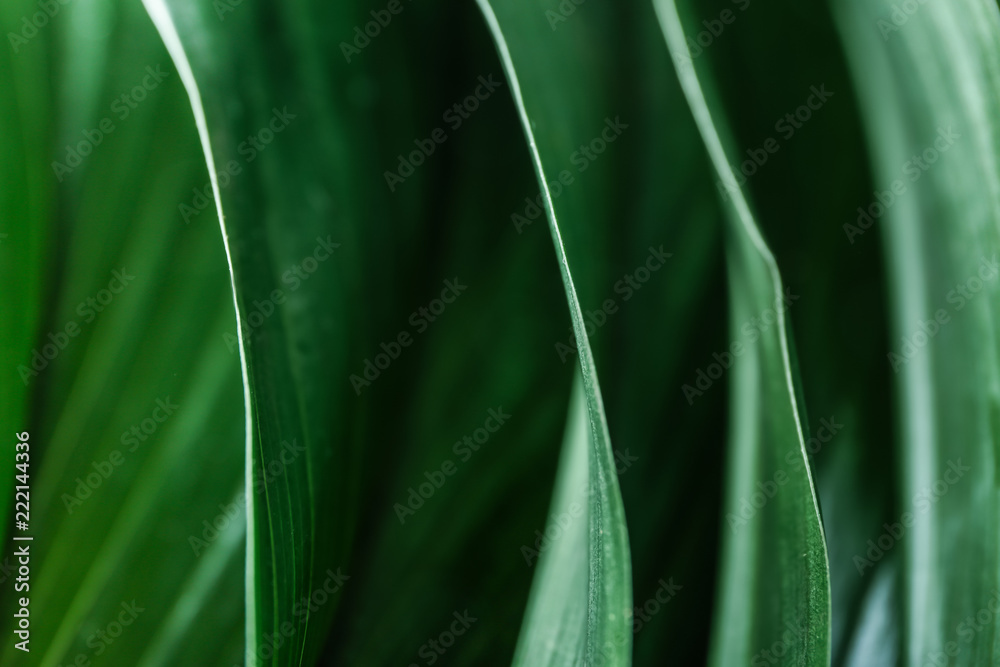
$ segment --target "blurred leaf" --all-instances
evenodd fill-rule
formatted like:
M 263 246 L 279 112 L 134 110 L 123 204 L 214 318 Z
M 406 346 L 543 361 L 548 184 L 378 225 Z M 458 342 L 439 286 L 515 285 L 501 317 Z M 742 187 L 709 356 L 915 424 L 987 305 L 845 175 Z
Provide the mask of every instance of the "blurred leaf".
M 0 382 L 0 421 L 12 434 L 26 428 L 29 398 L 28 382 L 36 333 L 44 316 L 41 308 L 47 285 L 44 258 L 50 235 L 51 174 L 43 156 L 47 148 L 51 104 L 47 87 L 37 83 L 46 81 L 46 38 L 44 34 L 30 44 L 13 43 L 0 57 L 0 89 L 5 90 L 6 103 L 0 105 L 0 145 L 6 158 L 0 165 L 0 330 L 0 356 L 8 365 Z M 14 469 L 12 459 L 0 462 L 0 514 L 6 517 L 12 502 Z M 30 2 L 6 2 L 0 9 L 0 26 L 15 26 L 33 6 Z M 0 538 L 6 538 L 7 524 L 5 520 L 0 525 Z
M 177 217 L 177 204 L 206 173 L 191 153 L 196 145 L 177 78 L 141 7 L 123 7 L 99 30 L 92 20 L 108 5 L 62 6 L 17 54 L 13 71 L 38 65 L 37 79 L 17 88 L 22 110 L 40 109 L 30 122 L 2 133 L 23 146 L 22 173 L 33 181 L 21 193 L 32 198 L 40 189 L 51 193 L 49 207 L 22 206 L 14 246 L 25 266 L 5 303 L 18 307 L 27 347 L 44 355 L 15 354 L 9 370 L 30 396 L 30 413 L 5 422 L 31 433 L 31 589 L 31 653 L 14 649 L 19 637 L 7 631 L 2 664 L 57 665 L 97 659 L 123 664 L 172 664 L 189 660 L 202 637 L 213 637 L 211 645 L 197 649 L 198 659 L 225 664 L 242 654 L 243 523 L 240 508 L 231 504 L 242 488 L 242 461 L 238 448 L 242 415 L 237 368 L 221 339 L 232 323 L 217 234 L 185 229 Z M 73 88 L 94 104 L 66 107 L 79 99 L 57 97 L 72 69 L 60 61 L 40 62 L 37 49 L 73 50 L 96 40 L 122 65 L 94 70 L 73 81 Z M 3 576 L 4 605 L 15 604 L 14 577 Z M 39 6 L 24 4 L 12 12 L 18 18 L 32 16 Z M 17 363 L 29 369 L 21 383 Z
M 1000 13 L 995 2 L 977 0 L 909 5 L 844 1 L 833 2 L 845 50 L 855 78 L 866 127 L 876 186 L 865 216 L 843 227 L 855 243 L 875 243 L 874 230 L 885 240 L 893 333 L 884 361 L 896 374 L 901 412 L 899 474 L 901 480 L 897 514 L 856 554 L 859 576 L 870 576 L 870 568 L 885 557 L 903 556 L 899 587 L 904 607 L 901 664 L 916 666 L 944 660 L 957 666 L 995 663 L 999 618 L 989 607 L 1000 576 L 997 479 L 1000 426 L 997 314 L 1000 301 L 996 262 L 1000 213 L 1000 147 L 996 122 L 1000 115 Z

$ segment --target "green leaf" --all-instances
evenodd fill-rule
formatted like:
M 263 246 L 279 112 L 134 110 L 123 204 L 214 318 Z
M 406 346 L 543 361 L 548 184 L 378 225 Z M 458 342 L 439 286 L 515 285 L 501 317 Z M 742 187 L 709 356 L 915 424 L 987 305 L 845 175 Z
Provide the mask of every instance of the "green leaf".
M 664 653 L 684 664 L 903 665 L 993 663 L 997 633 L 1000 376 L 996 328 L 1000 202 L 1000 12 L 991 0 L 946 3 L 844 0 L 809 5 L 661 0 L 633 4 L 484 0 L 463 5 L 255 0 L 105 0 L 10 0 L 0 10 L 7 51 L 0 55 L 0 255 L 0 424 L 31 435 L 31 656 L 16 648 L 10 458 L 0 446 L 3 629 L 0 664 L 252 665 L 381 664 L 661 665 Z M 135 275 L 122 292 L 110 286 L 115 272 Z
M 248 661 L 267 664 L 311 663 L 324 651 L 335 663 L 378 664 L 408 660 L 458 612 L 500 620 L 479 623 L 449 654 L 481 660 L 517 623 L 530 575 L 517 550 L 537 526 L 550 475 L 548 451 L 567 399 L 569 374 L 559 368 L 549 346 L 562 324 L 546 316 L 559 307 L 557 264 L 540 263 L 542 242 L 516 240 L 514 229 L 468 225 L 468 221 L 500 208 L 474 189 L 457 187 L 453 210 L 422 210 L 418 185 L 440 173 L 462 180 L 493 171 L 509 180 L 509 197 L 494 196 L 505 208 L 526 185 L 486 158 L 510 143 L 490 132 L 487 104 L 453 139 L 484 147 L 478 173 L 435 172 L 433 163 L 388 195 L 383 172 L 422 129 L 393 120 L 391 133 L 377 129 L 370 99 L 353 94 L 372 68 L 396 84 L 381 87 L 382 105 L 407 120 L 412 85 L 394 54 L 403 52 L 390 31 L 360 59 L 346 63 L 338 49 L 312 39 L 314 28 L 349 34 L 359 19 L 357 8 L 327 5 L 283 7 L 245 5 L 221 22 L 210 9 L 172 1 L 166 9 L 149 6 L 182 72 L 190 65 L 189 89 L 196 109 L 204 109 L 202 134 L 218 168 L 221 204 L 233 262 L 234 284 L 243 321 L 252 324 L 257 302 L 279 287 L 290 300 L 244 337 L 253 424 L 252 470 L 257 473 L 297 436 L 308 453 L 257 495 L 248 568 Z M 476 428 L 488 410 L 508 410 L 514 417 L 473 462 L 454 458 L 455 438 Z M 462 463 L 459 474 L 402 523 L 395 508 L 447 461 Z M 468 285 L 469 290 L 422 334 L 412 312 L 442 290 L 442 278 Z M 240 144 L 286 104 L 296 120 L 250 162 L 240 151 Z M 317 236 L 343 243 L 336 255 L 294 288 L 281 281 L 314 248 Z M 301 603 L 341 564 L 350 578 L 342 605 L 336 596 L 303 616 Z M 417 339 L 372 382 L 373 360 L 402 331 Z M 301 36 L 269 31 L 273 10 Z M 222 188 L 222 169 L 234 160 L 243 173 Z M 271 653 L 268 639 L 285 627 L 292 639 Z M 273 56 L 265 63 L 248 35 L 256 31 Z M 397 642 L 369 642 L 384 626 Z M 237 86 L 243 75 L 258 80 L 261 89 Z M 545 298 L 525 301 L 527 291 Z M 355 386 L 353 376 L 370 380 Z
M 317 515 L 327 516 L 326 507 L 354 507 L 351 451 L 342 444 L 350 441 L 351 424 L 342 408 L 351 386 L 340 379 L 348 376 L 347 346 L 329 343 L 348 340 L 356 330 L 348 291 L 342 287 L 354 268 L 338 249 L 351 241 L 349 228 L 329 225 L 330 212 L 337 207 L 341 219 L 358 215 L 348 179 L 333 180 L 333 174 L 347 175 L 330 113 L 298 89 L 298 76 L 321 86 L 306 61 L 288 62 L 288 70 L 269 74 L 261 52 L 246 51 L 246 58 L 237 58 L 236 40 L 245 43 L 246 35 L 225 29 L 209 5 L 149 0 L 146 4 L 188 91 L 209 169 L 232 274 L 245 390 L 247 518 L 250 527 L 247 546 L 247 664 L 298 664 L 315 660 L 346 579 L 341 578 L 350 526 L 355 519 L 342 511 L 333 526 L 317 524 Z M 270 95 L 236 109 L 219 93 L 245 66 Z M 293 133 L 312 138 L 313 154 L 329 171 L 314 171 L 303 159 L 288 160 L 297 144 Z M 247 29 L 253 16 L 266 8 L 253 6 L 228 17 L 229 25 Z M 303 17 L 294 6 L 283 17 L 293 25 Z M 256 187 L 229 184 L 241 175 Z M 295 234 L 280 231 L 293 219 Z M 211 40 L 192 43 L 195 33 Z M 314 193 L 312 200 L 298 196 L 301 191 Z M 202 100 L 201 88 L 215 93 Z
M 785 321 L 786 299 L 777 266 L 753 218 L 750 207 L 730 165 L 731 142 L 725 122 L 719 117 L 704 63 L 694 63 L 674 0 L 656 0 L 655 6 L 685 94 L 709 154 L 728 196 L 724 196 L 729 220 L 726 237 L 731 299 L 731 337 L 747 348 L 732 370 L 730 449 L 721 581 L 710 662 L 716 665 L 744 664 L 779 642 L 787 645 L 782 664 L 828 665 L 830 660 L 830 584 L 824 535 L 803 436 Z M 743 325 L 768 310 L 777 315 L 775 325 L 747 340 L 742 331 Z M 743 504 L 758 496 L 765 502 L 748 518 Z M 782 488 L 773 480 L 779 471 L 788 477 Z M 776 488 L 766 494 L 760 484 L 769 482 Z
M 0 66 L 0 89 L 7 91 L 8 103 L 0 106 L 0 144 L 7 159 L 0 164 L 0 293 L 0 357 L 7 361 L 14 372 L 5 373 L 0 381 L 0 424 L 11 425 L 10 429 L 24 429 L 28 410 L 32 356 L 35 334 L 43 317 L 41 301 L 46 285 L 43 256 L 49 242 L 50 224 L 51 175 L 42 156 L 46 150 L 46 131 L 50 118 L 50 102 L 47 91 L 33 83 L 45 79 L 46 66 L 45 37 L 41 36 L 32 50 L 4 49 Z M 12 500 L 14 467 L 12 461 L 3 463 L 0 479 L 0 515 L 7 516 Z M 2 25 L 14 25 L 32 5 L 24 2 L 8 2 L 0 10 Z M 0 524 L 0 540 L 6 537 L 7 523 Z
M 581 585 L 589 580 L 589 560 L 580 556 L 588 553 L 590 524 L 588 520 L 590 452 L 589 424 L 585 393 L 579 377 L 574 385 L 563 448 L 549 516 L 557 518 L 546 525 L 546 538 L 552 532 L 551 546 L 540 554 L 526 551 L 526 559 L 537 559 L 537 569 L 513 665 L 579 665 L 586 656 L 589 605 L 587 585 Z
M 586 551 L 559 550 L 551 556 L 563 558 L 539 571 L 534 598 L 527 619 L 546 623 L 544 628 L 531 627 L 522 630 L 521 659 L 538 665 L 540 646 L 552 643 L 557 647 L 544 653 L 549 665 L 570 664 L 580 656 L 590 665 L 600 656 L 606 664 L 625 665 L 631 664 L 632 626 L 631 566 L 626 522 L 596 369 L 577 292 L 574 283 L 558 219 L 569 225 L 581 209 L 580 189 L 567 191 L 564 197 L 554 201 L 550 183 L 559 177 L 557 170 L 544 166 L 550 161 L 558 165 L 565 139 L 536 132 L 534 122 L 540 116 L 552 123 L 553 102 L 566 93 L 550 81 L 542 85 L 537 73 L 522 86 L 518 75 L 544 57 L 552 42 L 538 37 L 545 25 L 539 12 L 528 13 L 505 5 L 495 7 L 487 0 L 478 1 L 496 43 L 528 142 L 538 182 L 543 194 L 546 212 L 565 289 L 578 348 L 581 377 L 586 398 L 590 446 L 588 458 L 589 490 L 586 507 L 589 532 Z M 578 592 L 561 600 L 558 613 L 566 619 L 553 619 L 545 605 L 544 590 L 573 588 Z M 572 451 L 564 450 L 560 485 L 578 482 Z M 582 591 L 586 591 L 586 616 L 582 618 L 574 604 Z M 586 570 L 573 561 L 587 557 Z M 544 622 L 537 615 L 547 613 Z M 558 496 L 555 505 L 564 501 Z
M 991 612 L 970 626 L 966 620 L 989 608 L 1000 576 L 997 473 L 1000 414 L 997 317 L 1000 293 L 995 262 L 1000 216 L 1000 147 L 997 124 L 1000 108 L 1000 17 L 996 3 L 978 0 L 920 4 L 910 13 L 889 2 L 860 3 L 846 0 L 833 3 L 847 57 L 853 71 L 867 133 L 877 193 L 866 206 L 874 214 L 871 228 L 854 242 L 876 243 L 875 229 L 883 242 L 889 273 L 892 333 L 884 364 L 895 373 L 900 405 L 899 498 L 892 525 L 909 515 L 911 523 L 883 554 L 858 544 L 862 576 L 871 576 L 867 564 L 885 557 L 903 558 L 898 580 L 904 609 L 901 664 L 920 665 L 942 658 L 957 666 L 994 663 L 998 616 Z M 886 540 L 881 532 L 867 536 L 877 544 Z
M 0 660 L 3 664 L 52 666 L 96 658 L 116 664 L 186 663 L 206 635 L 214 640 L 197 650 L 198 659 L 226 664 L 242 655 L 244 524 L 238 507 L 227 507 L 242 485 L 243 466 L 238 446 L 243 418 L 237 365 L 222 341 L 233 320 L 217 233 L 195 233 L 178 224 L 177 203 L 206 176 L 203 165 L 190 155 L 197 147 L 179 82 L 141 7 L 132 5 L 112 14 L 102 2 L 91 6 L 57 5 L 60 12 L 19 51 L 10 72 L 35 71 L 35 81 L 18 81 L 14 105 L 4 104 L 3 137 L 21 146 L 22 205 L 9 208 L 22 218 L 0 248 L 22 271 L 5 278 L 3 308 L 15 307 L 19 314 L 3 321 L 17 327 L 20 349 L 9 359 L 35 370 L 23 384 L 13 364 L 8 370 L 29 400 L 27 413 L 4 413 L 5 429 L 30 432 L 30 521 L 30 567 L 30 653 L 18 649 L 9 613 Z M 41 58 L 48 43 L 60 52 L 86 51 L 95 38 L 115 61 L 130 63 L 118 69 L 88 68 L 84 75 L 67 62 Z M 112 103 L 148 76 L 145 67 L 161 67 L 162 76 L 124 118 L 114 112 Z M 14 3 L 4 11 L 4 28 L 38 10 L 37 3 Z M 3 583 L 8 594 L 14 591 L 12 548 L 5 547 Z M 13 447 L 7 445 L 2 463 L 4 484 L 12 479 Z M 193 548 L 191 539 L 203 539 L 204 521 L 218 523 L 202 547 Z M 8 125 L 12 105 L 26 115 L 20 125 Z M 21 400 L 4 392 L 4 410 L 18 408 Z M 69 87 L 80 95 L 66 100 L 54 94 Z M 31 350 L 42 351 L 44 364 L 32 358 Z M 47 192 L 47 207 L 34 200 Z

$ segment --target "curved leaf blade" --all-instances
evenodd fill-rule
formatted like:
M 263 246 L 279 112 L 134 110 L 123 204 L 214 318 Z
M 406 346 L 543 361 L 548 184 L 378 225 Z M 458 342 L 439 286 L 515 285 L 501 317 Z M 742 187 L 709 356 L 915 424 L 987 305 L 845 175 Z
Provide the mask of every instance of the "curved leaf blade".
M 977 0 L 918 4 L 915 12 L 905 14 L 893 3 L 838 0 L 832 3 L 860 102 L 879 199 L 867 207 L 881 236 L 889 272 L 892 338 L 884 362 L 896 375 L 900 413 L 898 513 L 891 523 L 912 522 L 885 553 L 870 551 L 868 543 L 855 545 L 860 576 L 870 576 L 874 563 L 903 556 L 897 582 L 904 605 L 900 663 L 915 666 L 946 660 L 952 665 L 969 666 L 995 663 L 1000 620 L 994 612 L 970 626 L 966 621 L 995 606 L 994 594 L 1000 584 L 1000 490 L 1000 365 L 998 359 L 1000 296 L 996 253 L 1000 248 L 1000 16 L 996 2 Z M 847 221 L 843 229 L 857 243 L 878 241 L 874 238 L 852 236 L 863 230 Z M 883 533 L 866 537 L 884 545 Z
M 670 52 L 680 55 L 674 58 L 678 76 L 713 164 L 729 196 L 725 197 L 729 223 L 727 230 L 732 339 L 741 343 L 747 350 L 732 369 L 730 452 L 726 503 L 730 510 L 725 520 L 721 582 L 710 663 L 718 666 L 745 664 L 778 642 L 787 647 L 781 664 L 829 665 L 830 659 L 830 595 L 829 572 L 823 528 L 803 436 L 786 330 L 784 290 L 775 260 L 762 237 L 728 160 L 729 133 L 722 118 L 712 112 L 710 82 L 696 70 L 708 65 L 693 62 L 675 0 L 653 0 Z M 773 480 L 780 471 L 788 480 L 753 516 L 740 519 L 741 502 L 761 492 L 757 485 L 762 480 Z M 742 331 L 743 325 L 766 311 L 776 314 L 776 324 L 749 340 Z
M 532 160 L 545 203 L 545 209 L 563 281 L 578 349 L 581 378 L 586 400 L 590 447 L 588 458 L 589 489 L 586 510 L 589 527 L 587 557 L 587 580 L 583 580 L 584 570 L 571 560 L 562 567 L 550 566 L 544 572 L 546 580 L 541 582 L 542 570 L 537 574 L 536 587 L 570 587 L 587 593 L 587 611 L 584 627 L 570 633 L 562 622 L 551 623 L 548 633 L 533 626 L 523 637 L 518 655 L 531 655 L 531 664 L 537 664 L 536 644 L 553 641 L 560 647 L 555 655 L 546 652 L 553 665 L 563 664 L 569 657 L 581 654 L 587 664 L 593 664 L 596 656 L 601 655 L 608 665 L 631 665 L 632 625 L 631 563 L 626 522 L 596 369 L 557 214 L 544 164 L 557 156 L 541 153 L 530 118 L 546 112 L 543 101 L 551 93 L 541 88 L 522 89 L 517 75 L 521 67 L 530 67 L 534 54 L 527 49 L 511 51 L 506 34 L 522 30 L 516 45 L 523 48 L 532 42 L 525 37 L 539 27 L 540 12 L 530 17 L 509 5 L 497 6 L 487 0 L 477 0 L 495 41 L 528 142 Z M 572 604 L 576 597 L 562 599 L 561 613 L 580 622 Z M 574 457 L 561 459 L 560 466 L 573 467 Z M 561 211 L 572 194 L 568 194 L 557 203 Z M 540 605 L 542 595 L 533 593 L 533 605 Z M 553 582 L 549 577 L 569 579 L 563 582 Z M 533 606 L 527 614 L 530 619 L 536 612 Z M 560 471 L 569 480 L 573 473 Z M 533 42 L 544 49 L 545 41 Z

